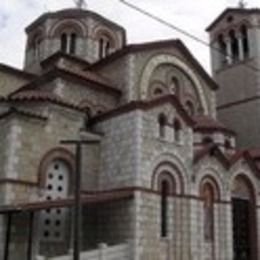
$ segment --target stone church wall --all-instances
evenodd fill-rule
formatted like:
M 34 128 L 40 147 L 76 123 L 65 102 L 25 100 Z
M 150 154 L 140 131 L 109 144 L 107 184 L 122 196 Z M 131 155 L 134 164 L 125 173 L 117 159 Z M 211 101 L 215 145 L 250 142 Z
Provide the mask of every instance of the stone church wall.
M 139 171 L 140 159 L 139 155 L 140 143 L 140 126 L 139 119 L 140 121 L 139 111 L 133 111 L 110 119 L 99 123 L 94 128 L 99 132 L 104 133 L 101 143 L 101 163 L 99 187 L 101 189 L 122 188 L 135 186 L 136 177 Z
M 139 178 L 140 185 L 151 189 L 151 184 L 154 172 L 157 166 L 161 163 L 166 161 L 170 162 L 176 166 L 183 176 L 180 177 L 185 180 L 191 177 L 186 175 L 190 175 L 191 169 L 183 165 L 190 165 L 193 156 L 192 151 L 193 140 L 192 131 L 182 119 L 174 107 L 170 104 L 165 104 L 153 109 L 142 114 L 141 129 L 141 163 Z M 158 117 L 162 112 L 167 118 L 166 132 L 165 137 L 159 137 L 159 128 Z M 173 123 L 176 118 L 180 119 L 182 127 L 180 134 L 180 140 L 174 140 L 174 131 Z M 183 171 L 183 166 L 186 169 Z
M 44 155 L 50 150 L 61 146 L 60 141 L 66 139 L 76 138 L 79 134 L 79 130 L 83 124 L 83 118 L 76 118 L 79 114 L 72 111 L 53 106 L 47 121 L 43 121 L 25 118 L 13 119 L 12 130 L 10 132 L 12 138 L 9 149 L 12 149 L 12 156 L 16 159 L 12 161 L 8 171 L 6 171 L 6 177 L 20 180 L 37 184 L 39 176 L 38 174 L 40 163 Z M 32 192 L 32 190 L 23 190 L 27 189 L 18 185 L 12 187 L 9 193 L 8 201 L 29 201 L 36 198 L 38 195 Z M 70 147 L 64 147 L 67 149 L 73 149 Z
M 89 105 L 92 110 L 92 114 L 96 114 L 98 110 L 105 111 L 113 108 L 117 106 L 118 102 L 118 98 L 108 93 L 105 91 L 101 91 L 95 90 L 95 87 L 86 85 L 82 85 L 70 82 L 62 79 L 58 79 L 51 84 L 46 85 L 48 86 L 43 86 L 42 89 L 48 91 L 53 92 L 64 100 L 70 103 L 78 105 Z

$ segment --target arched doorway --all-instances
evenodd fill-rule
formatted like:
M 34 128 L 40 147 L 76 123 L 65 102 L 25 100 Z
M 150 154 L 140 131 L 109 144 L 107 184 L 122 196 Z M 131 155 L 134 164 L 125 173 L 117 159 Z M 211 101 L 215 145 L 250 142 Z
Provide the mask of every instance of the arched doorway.
M 255 203 L 255 199 L 253 187 L 247 178 L 241 176 L 235 177 L 232 187 L 232 211 L 233 233 L 233 260 L 257 260 L 257 253 L 256 224 Z

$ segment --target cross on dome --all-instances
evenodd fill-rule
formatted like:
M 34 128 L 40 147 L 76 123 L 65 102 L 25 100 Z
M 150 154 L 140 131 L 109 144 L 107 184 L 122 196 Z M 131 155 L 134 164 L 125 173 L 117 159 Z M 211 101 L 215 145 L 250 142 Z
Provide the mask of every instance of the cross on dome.
M 74 0 L 75 3 L 77 8 L 82 9 L 87 8 L 87 4 L 85 0 Z
M 238 7 L 244 9 L 245 8 L 247 4 L 244 0 L 240 0 L 238 5 L 240 6 Z

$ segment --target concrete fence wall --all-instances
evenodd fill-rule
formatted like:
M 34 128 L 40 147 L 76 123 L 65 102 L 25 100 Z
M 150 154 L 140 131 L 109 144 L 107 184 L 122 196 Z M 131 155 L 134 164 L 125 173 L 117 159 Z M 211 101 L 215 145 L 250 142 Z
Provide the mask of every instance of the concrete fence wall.
M 82 252 L 81 255 L 81 260 L 130 260 L 130 246 L 127 244 L 122 244 L 114 246 L 109 247 L 105 244 L 100 244 L 98 249 L 86 252 Z M 44 257 L 38 256 L 37 260 L 71 260 L 73 259 L 72 255 L 65 255 L 67 256 L 62 256 L 50 258 L 46 258 Z

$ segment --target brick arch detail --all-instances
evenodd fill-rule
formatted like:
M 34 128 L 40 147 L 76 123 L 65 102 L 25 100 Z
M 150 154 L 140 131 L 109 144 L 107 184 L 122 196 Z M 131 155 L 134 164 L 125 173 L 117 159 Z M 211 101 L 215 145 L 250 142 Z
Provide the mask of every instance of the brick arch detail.
M 155 68 L 160 65 L 165 63 L 170 64 L 176 66 L 184 72 L 190 79 L 193 83 L 196 90 L 197 90 L 199 99 L 202 106 L 205 114 L 208 115 L 209 113 L 209 109 L 207 103 L 207 102 L 204 91 L 199 80 L 191 68 L 180 59 L 177 57 L 173 55 L 167 54 L 160 54 L 152 57 L 147 63 L 144 67 L 140 80 L 140 94 L 139 92 L 140 99 L 146 99 L 147 97 L 149 85 L 149 80 Z
M 151 185 L 152 189 L 158 191 L 159 187 L 158 187 L 160 180 L 164 179 L 164 177 L 166 177 L 165 179 L 171 180 L 171 184 L 172 190 L 171 188 L 171 193 L 182 194 L 184 194 L 184 181 L 182 177 L 182 173 L 181 172 L 177 166 L 171 162 L 167 161 L 161 161 L 154 170 L 152 174 Z
M 113 48 L 118 48 L 119 46 L 119 42 L 114 32 L 111 30 L 102 26 L 98 26 L 98 27 L 94 29 L 93 34 L 93 38 L 97 40 L 98 40 L 103 36 L 107 37 L 110 41 L 112 49 Z
M 238 31 L 242 25 L 247 25 L 245 26 L 249 29 L 253 27 L 254 26 L 250 23 L 251 22 L 245 19 L 242 20 L 237 23 L 237 24 L 229 26 L 223 29 L 221 29 L 214 33 L 214 35 L 212 37 L 212 42 L 214 42 L 218 40 L 219 35 L 221 35 L 222 34 L 224 38 L 229 37 L 229 35 L 228 35 L 231 30 L 233 30 L 236 32 L 234 33 L 239 33 Z
M 198 174 L 195 175 L 195 190 L 197 191 L 198 195 L 199 196 L 200 196 L 201 186 L 204 182 L 208 180 L 211 184 L 215 185 L 219 200 L 224 199 L 225 195 L 226 195 L 225 192 L 226 188 L 225 181 L 222 176 L 221 171 L 225 169 L 218 170 L 212 167 L 205 167 L 207 168 L 200 169 Z
M 75 171 L 75 156 L 68 150 L 62 147 L 58 147 L 53 149 L 52 149 L 45 154 L 42 158 L 39 165 L 38 172 L 38 181 L 40 188 L 44 188 L 45 183 L 46 179 L 46 172 L 47 168 L 52 161 L 55 160 L 61 160 L 65 163 L 66 163 L 69 168 L 71 176 L 70 179 L 71 177 L 70 183 L 73 183 L 74 181 L 72 177 L 74 175 Z M 70 186 L 73 187 L 73 185 Z
M 83 22 L 73 19 L 68 19 L 60 21 L 59 21 L 55 23 L 49 31 L 47 35 L 51 38 L 59 36 L 63 31 L 64 30 L 68 28 L 71 28 L 77 32 L 79 36 L 83 37 L 87 37 L 88 33 L 87 27 Z
M 243 172 L 239 172 L 241 173 L 238 173 L 233 176 L 232 177 L 230 181 L 231 193 L 231 197 L 233 194 L 233 190 L 232 192 L 233 185 L 238 178 L 242 180 L 244 182 L 250 193 L 250 199 L 252 199 L 255 204 L 256 200 L 256 195 L 257 187 L 255 187 L 254 182 L 254 180 L 247 174 Z
M 156 176 L 155 173 L 158 168 L 159 167 L 163 165 L 166 167 L 160 169 L 165 170 L 167 169 L 171 171 L 174 171 L 180 176 L 178 177 L 181 181 L 182 185 L 182 192 L 183 194 L 188 193 L 188 189 L 189 183 L 188 178 L 189 174 L 189 170 L 184 163 L 177 153 L 176 154 L 172 152 L 166 152 L 164 153 L 155 155 L 151 160 L 151 163 L 147 169 L 147 171 L 150 175 L 151 185 L 152 189 L 154 189 L 154 181 Z M 180 188 L 176 182 L 176 193 L 178 193 L 178 187 Z
M 219 201 L 220 199 L 220 189 L 219 185 L 217 181 L 214 176 L 209 175 L 205 175 L 200 181 L 199 190 L 200 197 L 202 197 L 203 191 L 203 190 L 204 185 L 210 185 L 213 189 L 214 195 L 214 199 L 215 201 Z

